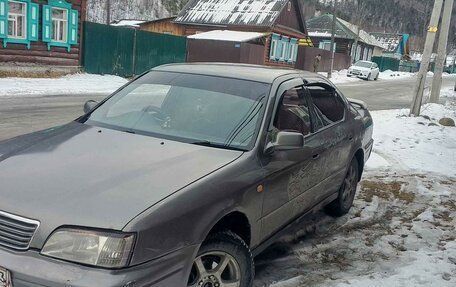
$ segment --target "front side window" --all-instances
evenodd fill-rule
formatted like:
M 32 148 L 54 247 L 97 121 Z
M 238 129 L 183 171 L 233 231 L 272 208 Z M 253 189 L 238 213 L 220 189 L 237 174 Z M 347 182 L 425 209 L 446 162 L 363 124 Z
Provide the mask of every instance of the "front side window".
M 288 90 L 283 94 L 278 107 L 275 117 L 273 126 L 276 130 L 276 132 L 281 131 L 289 131 L 302 133 L 305 136 L 311 133 L 311 123 L 309 109 L 308 104 L 305 98 L 303 89 L 301 87 Z
M 68 22 L 68 10 L 64 9 L 56 8 L 52 8 L 52 24 L 53 30 L 52 40 L 56 42 L 66 43 L 67 42 Z
M 211 145 L 220 147 L 247 150 L 252 148 L 259 130 L 259 126 L 263 117 L 265 104 L 270 88 L 268 84 L 236 79 L 199 75 L 153 71 L 143 76 L 130 84 L 109 99 L 91 114 L 86 123 L 92 125 L 123 131 L 190 143 Z
M 27 14 L 27 4 L 22 2 L 10 1 L 8 3 L 8 37 L 15 39 L 27 39 L 27 24 L 26 20 Z

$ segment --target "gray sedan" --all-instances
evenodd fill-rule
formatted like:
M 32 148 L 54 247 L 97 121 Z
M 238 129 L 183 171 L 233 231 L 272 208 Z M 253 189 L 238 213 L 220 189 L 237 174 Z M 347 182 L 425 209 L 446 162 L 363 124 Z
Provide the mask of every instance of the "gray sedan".
M 43 286 L 162 286 L 251 287 L 254 277 L 253 258 L 269 245 L 300 217 L 323 207 L 333 216 L 342 216 L 350 210 L 364 166 L 372 149 L 372 120 L 363 102 L 348 101 L 330 82 L 318 75 L 301 71 L 231 64 L 178 64 L 158 67 L 127 84 L 101 103 L 87 102 L 84 115 L 68 124 L 0 142 L 0 287 Z

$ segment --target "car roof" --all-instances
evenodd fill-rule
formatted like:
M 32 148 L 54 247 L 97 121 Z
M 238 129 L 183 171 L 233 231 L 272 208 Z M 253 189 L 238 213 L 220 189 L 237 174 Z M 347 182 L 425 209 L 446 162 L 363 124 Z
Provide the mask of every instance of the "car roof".
M 271 83 L 277 78 L 282 76 L 299 74 L 300 76 L 316 78 L 320 76 L 310 72 L 300 70 L 256 65 L 227 63 L 183 63 L 181 64 L 173 64 L 163 65 L 152 69 L 152 71 L 160 71 L 195 74 L 215 76 L 240 79 L 266 83 Z

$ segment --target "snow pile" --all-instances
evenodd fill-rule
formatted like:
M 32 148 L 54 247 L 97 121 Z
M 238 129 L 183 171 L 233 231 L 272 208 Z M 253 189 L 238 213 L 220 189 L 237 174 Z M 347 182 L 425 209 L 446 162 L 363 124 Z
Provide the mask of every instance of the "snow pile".
M 105 76 L 81 73 L 79 74 L 70 75 L 59 78 L 0 78 L 0 97 L 33 96 L 69 95 L 77 95 L 81 94 L 94 95 L 108 95 L 116 90 L 123 85 L 128 82 L 126 79 L 116 76 L 106 75 Z
M 393 164 L 395 168 L 410 172 L 432 172 L 455 176 L 456 174 L 456 128 L 449 128 L 440 126 L 438 122 L 441 118 L 446 117 L 456 119 L 456 112 L 453 104 L 444 105 L 428 104 L 422 107 L 422 117 L 408 117 L 409 110 L 400 110 L 378 111 L 372 113 L 374 121 L 374 138 L 375 142 L 374 147 L 374 157 L 367 163 L 367 167 L 373 167 L 377 168 L 384 165 L 385 160 Z M 452 158 L 455 160 L 447 161 Z
M 416 75 L 414 74 L 416 73 L 405 72 L 401 72 L 395 71 L 387 70 L 383 72 L 380 72 L 379 79 L 385 80 L 392 79 L 400 79 L 409 78 Z
M 456 287 L 456 128 L 439 126 L 438 121 L 441 117 L 449 116 L 456 120 L 456 103 L 452 97 L 446 105 L 430 104 L 423 106 L 421 117 L 408 117 L 408 110 L 377 111 L 372 113 L 374 120 L 374 151 L 368 162 L 352 209 L 348 215 L 340 218 L 327 217 L 322 211 L 303 222 L 279 242 L 268 249 L 256 259 L 257 275 L 254 286 L 289 287 L 311 286 L 320 287 L 426 287 L 431 286 Z
M 345 70 L 335 71 L 333 71 L 331 79 L 330 79 L 332 83 L 337 84 L 345 83 L 356 82 L 360 81 L 362 80 L 356 77 L 348 77 L 347 74 L 347 69 L 343 69 Z M 320 72 L 319 74 L 325 77 L 327 77 L 328 73 L 324 72 Z
M 440 96 L 443 97 L 448 98 L 452 98 L 456 97 L 456 90 L 455 92 L 454 88 L 444 88 L 446 89 L 442 89 Z

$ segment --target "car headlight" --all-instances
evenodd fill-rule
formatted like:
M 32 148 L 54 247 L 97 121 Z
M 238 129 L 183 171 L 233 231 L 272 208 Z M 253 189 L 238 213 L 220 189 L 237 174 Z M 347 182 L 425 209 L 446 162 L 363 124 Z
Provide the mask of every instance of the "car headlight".
M 42 249 L 41 254 L 47 256 L 78 263 L 107 268 L 117 268 L 126 267 L 131 256 L 135 235 L 131 234 L 91 231 L 87 230 L 67 229 L 59 229 L 50 236 Z

